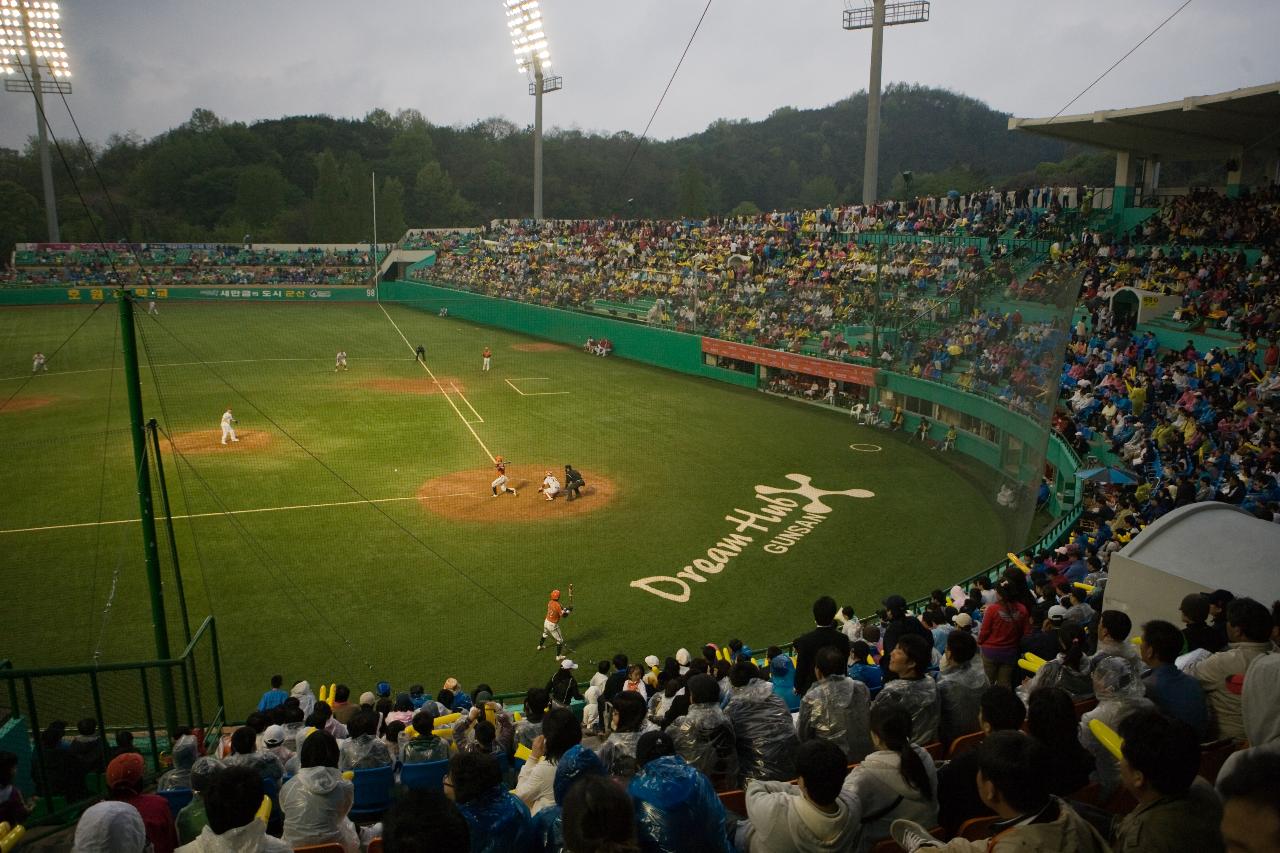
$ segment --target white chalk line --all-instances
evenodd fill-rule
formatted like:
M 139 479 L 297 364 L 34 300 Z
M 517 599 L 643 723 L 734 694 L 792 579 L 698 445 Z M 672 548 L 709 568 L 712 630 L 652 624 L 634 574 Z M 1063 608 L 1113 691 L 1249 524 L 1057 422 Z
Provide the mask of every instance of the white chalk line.
M 503 380 L 513 389 L 522 396 L 544 396 L 567 395 L 572 392 L 566 391 L 542 392 L 525 392 L 514 384 L 516 382 L 539 381 L 550 381 L 550 377 L 524 377 L 526 378 L 508 379 Z
M 484 423 L 484 420 L 457 386 L 455 382 L 451 381 L 450 384 L 455 392 L 462 400 L 472 412 L 476 419 L 476 420 L 471 423 Z
M 360 505 L 471 496 L 482 497 L 482 493 L 466 492 L 439 494 L 304 504 L 174 515 L 173 520 L 195 519 L 224 516 L 326 508 Z M 140 523 L 140 518 L 131 518 L 90 522 L 72 523 L 0 530 L 0 535 L 49 531 L 100 526 L 107 526 Z
M 317 358 L 274 358 L 198 361 L 152 364 L 142 364 L 142 368 L 157 368 L 191 366 L 215 364 L 250 364 L 274 362 L 308 362 L 315 361 L 328 363 L 331 359 L 319 357 Z M 96 368 L 68 371 L 44 372 L 37 375 L 54 376 L 74 375 L 100 372 L 108 372 L 114 370 L 123 371 L 123 366 L 114 368 Z M 397 362 L 402 359 L 383 357 L 367 357 L 359 360 L 364 361 L 374 361 Z M 29 378 L 31 374 L 8 377 L 0 377 L 0 382 L 7 381 L 17 381 Z
M 476 432 L 472 425 L 458 408 L 443 385 L 437 378 L 423 359 L 416 359 L 427 373 L 463 423 L 471 433 L 491 462 L 495 460 L 494 454 L 490 451 Z M 409 349 L 416 354 L 416 350 L 380 302 L 379 307 L 393 327 Z

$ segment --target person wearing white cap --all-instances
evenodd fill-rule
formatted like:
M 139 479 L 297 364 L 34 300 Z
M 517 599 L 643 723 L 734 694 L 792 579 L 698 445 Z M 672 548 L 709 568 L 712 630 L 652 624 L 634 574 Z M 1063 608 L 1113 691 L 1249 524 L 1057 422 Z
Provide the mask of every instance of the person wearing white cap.
M 582 698 L 573 672 L 578 669 L 578 664 L 570 659 L 566 658 L 561 660 L 559 668 L 548 684 L 547 689 L 553 706 L 568 707 L 573 700 Z
M 81 815 L 76 827 L 72 853 L 143 853 L 149 846 L 142 817 L 136 808 L 124 802 L 106 801 L 93 805 Z

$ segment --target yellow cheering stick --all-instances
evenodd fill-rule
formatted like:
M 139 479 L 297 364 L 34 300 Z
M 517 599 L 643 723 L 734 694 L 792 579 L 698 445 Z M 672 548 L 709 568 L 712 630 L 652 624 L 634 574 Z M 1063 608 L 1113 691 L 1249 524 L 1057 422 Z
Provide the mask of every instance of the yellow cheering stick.
M 1009 552 L 1006 555 L 1010 562 L 1017 567 L 1027 575 L 1031 574 L 1031 568 L 1024 563 L 1016 554 Z
M 17 825 L 0 837 L 0 850 L 3 853 L 10 853 L 18 844 L 25 835 L 26 829 L 24 825 Z
M 1097 740 L 1119 761 L 1122 757 L 1122 746 L 1124 741 L 1115 730 L 1100 720 L 1094 719 L 1089 721 L 1089 729 Z
M 1096 587 L 1092 585 L 1081 582 L 1074 582 L 1073 586 L 1086 592 L 1087 593 L 1093 593 Z
M 255 818 L 265 824 L 268 823 L 272 810 L 272 803 L 269 796 L 264 795 L 260 806 L 255 814 Z
M 1044 661 L 1041 660 L 1035 661 L 1024 658 L 1018 660 L 1018 666 L 1026 671 L 1035 674 L 1044 665 Z

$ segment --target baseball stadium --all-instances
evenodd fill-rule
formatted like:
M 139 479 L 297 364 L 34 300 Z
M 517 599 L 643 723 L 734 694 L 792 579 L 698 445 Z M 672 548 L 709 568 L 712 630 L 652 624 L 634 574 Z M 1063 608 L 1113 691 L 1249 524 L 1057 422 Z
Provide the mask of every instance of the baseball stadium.
M 418 111 L 225 122 L 207 109 L 151 140 L 82 136 L 63 29 L 93 76 L 94 13 L 75 4 L 0 0 L 5 115 L 38 126 L 23 152 L 0 148 L 0 536 L 0 850 L 912 850 L 1046 830 L 1041 850 L 1276 849 L 1278 844 L 1280 419 L 1280 172 L 1280 83 L 1147 98 L 1117 85 L 1092 113 L 1040 97 L 1037 118 L 1016 117 L 942 89 L 880 84 L 885 32 L 923 40 L 953 14 L 925 2 L 845 2 L 843 44 L 869 37 L 871 87 L 828 108 L 780 111 L 673 140 L 543 128 L 543 99 L 563 89 L 559 0 L 499 0 L 477 16 L 503 48 L 502 18 L 535 115 L 530 127 L 430 123 Z M 688 34 L 665 33 L 679 56 L 649 124 L 717 21 L 709 0 Z M 1173 38 L 1188 3 L 1135 19 L 1147 39 Z M 981 109 L 964 132 L 986 135 L 962 167 L 949 123 Z M 1255 846 L 1231 846 L 1253 824 Z

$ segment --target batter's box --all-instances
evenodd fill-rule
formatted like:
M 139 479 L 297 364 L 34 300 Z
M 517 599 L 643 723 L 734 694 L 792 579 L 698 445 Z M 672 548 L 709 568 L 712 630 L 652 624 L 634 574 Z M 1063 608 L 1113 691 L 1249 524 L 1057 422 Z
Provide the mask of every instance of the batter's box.
M 525 383 L 551 381 L 549 377 L 525 377 L 527 378 L 507 379 L 504 380 L 512 389 L 522 396 L 544 396 L 567 395 L 572 392 L 566 391 L 524 391 L 515 383 Z

